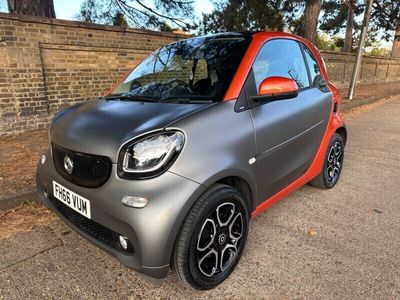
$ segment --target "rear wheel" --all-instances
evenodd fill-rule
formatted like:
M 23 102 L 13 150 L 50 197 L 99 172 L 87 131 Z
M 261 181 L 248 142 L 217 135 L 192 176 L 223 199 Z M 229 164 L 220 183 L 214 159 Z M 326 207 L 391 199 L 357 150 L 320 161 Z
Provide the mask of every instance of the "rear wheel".
M 223 282 L 232 272 L 236 266 L 242 254 L 247 238 L 249 216 L 247 208 L 241 194 L 234 187 L 218 184 L 213 186 L 204 194 L 198 200 L 190 212 L 184 223 L 176 242 L 172 260 L 172 267 L 174 271 L 181 280 L 194 288 L 203 290 L 213 288 Z
M 344 153 L 344 144 L 343 137 L 335 132 L 331 140 L 327 150 L 323 168 L 320 174 L 310 182 L 311 185 L 320 188 L 325 189 L 329 189 L 335 186 L 339 179 L 343 165 Z

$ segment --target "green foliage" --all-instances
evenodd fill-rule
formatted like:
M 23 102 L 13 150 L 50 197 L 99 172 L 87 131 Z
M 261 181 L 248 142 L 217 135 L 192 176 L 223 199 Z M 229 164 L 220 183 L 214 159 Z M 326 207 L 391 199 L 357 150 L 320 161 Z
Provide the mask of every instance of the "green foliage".
M 280 0 L 232 0 L 222 1 L 223 0 L 214 2 L 215 6 L 214 11 L 209 14 L 203 14 L 203 19 L 200 25 L 199 33 L 211 33 L 223 31 L 247 31 L 270 30 L 277 30 L 282 31 L 286 24 L 291 24 L 293 20 L 298 19 L 298 12 L 302 5 L 298 4 L 304 2 L 299 0 L 286 1 Z
M 121 12 L 118 12 L 114 15 L 113 20 L 113 25 L 115 26 L 128 27 L 128 23 L 125 17 Z
M 338 34 L 346 27 L 347 21 L 348 5 L 351 5 L 353 8 L 355 16 L 359 16 L 364 12 L 365 6 L 365 0 L 349 0 L 343 1 L 331 0 L 327 0 L 323 2 L 322 7 L 323 15 L 321 19 L 320 29 L 328 32 L 332 34 Z M 355 29 L 360 29 L 361 27 L 362 18 L 355 18 L 353 25 Z
M 174 30 L 165 22 L 161 24 L 159 28 L 160 31 L 165 32 L 171 32 Z
M 334 51 L 338 51 L 341 49 L 335 45 L 335 40 L 329 39 L 328 35 L 324 34 L 317 34 L 316 39 L 316 44 L 317 48 L 321 50 Z
M 367 55 L 378 56 L 384 57 L 388 57 L 390 53 L 390 50 L 385 48 L 376 48 L 376 47 L 371 50 L 366 52 Z
M 332 37 L 332 42 L 334 43 L 335 47 L 335 48 L 337 51 L 341 51 L 342 50 L 344 45 L 344 41 L 343 37 L 336 35 Z
M 324 0 L 322 7 L 323 14 L 320 23 L 320 29 L 333 34 L 341 33 L 346 26 L 347 18 L 348 5 L 352 5 L 355 16 L 353 26 L 354 24 L 354 31 L 353 35 L 355 40 L 357 40 L 361 27 L 363 16 L 366 6 L 366 0 L 345 0 L 341 1 L 333 0 Z M 393 31 L 400 20 L 400 0 L 374 0 L 372 12 L 370 20 L 370 25 L 368 34 L 371 39 L 383 38 L 388 41 L 393 35 Z M 359 43 L 355 43 L 356 46 Z
M 390 40 L 389 39 L 394 36 L 392 32 L 396 29 L 396 25 L 400 23 L 400 0 L 375 0 L 373 3 L 373 8 L 371 16 L 371 20 L 373 27 L 374 31 L 379 31 L 382 33 L 382 37 L 386 40 Z

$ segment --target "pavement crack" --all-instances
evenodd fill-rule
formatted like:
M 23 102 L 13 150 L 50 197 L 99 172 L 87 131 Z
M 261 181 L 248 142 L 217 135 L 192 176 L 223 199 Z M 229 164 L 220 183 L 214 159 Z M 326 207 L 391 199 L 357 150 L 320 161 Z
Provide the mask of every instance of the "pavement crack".
M 62 243 L 60 244 L 56 244 L 48 248 L 42 250 L 28 257 L 24 258 L 9 265 L 0 269 L 0 272 L 4 272 L 3 271 L 8 269 L 14 266 L 24 262 L 37 256 L 59 247 L 63 246 L 64 244 Z

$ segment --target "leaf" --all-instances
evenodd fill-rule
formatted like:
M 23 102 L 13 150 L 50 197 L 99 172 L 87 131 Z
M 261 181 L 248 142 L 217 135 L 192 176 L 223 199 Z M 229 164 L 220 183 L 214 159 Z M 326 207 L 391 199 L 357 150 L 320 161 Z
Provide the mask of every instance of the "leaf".
M 308 235 L 312 236 L 316 236 L 317 234 L 317 233 L 316 229 L 312 229 L 314 228 L 310 229 L 308 232 Z

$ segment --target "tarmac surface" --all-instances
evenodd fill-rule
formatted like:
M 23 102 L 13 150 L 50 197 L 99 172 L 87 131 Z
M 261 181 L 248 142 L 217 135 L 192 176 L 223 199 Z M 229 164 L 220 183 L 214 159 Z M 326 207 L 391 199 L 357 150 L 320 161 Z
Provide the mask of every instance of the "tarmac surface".
M 334 189 L 323 191 L 306 185 L 251 221 L 248 242 L 243 256 L 235 271 L 223 284 L 211 291 L 198 292 L 181 284 L 171 272 L 161 287 L 154 287 L 132 270 L 124 267 L 117 261 L 76 234 L 45 208 L 33 203 L 5 212 L 0 212 L 0 299 L 87 298 L 105 299 L 114 298 L 183 298 L 335 298 L 339 299 L 370 298 L 400 299 L 400 96 L 362 107 L 345 114 L 349 137 L 345 153 L 344 167 L 340 181 Z

